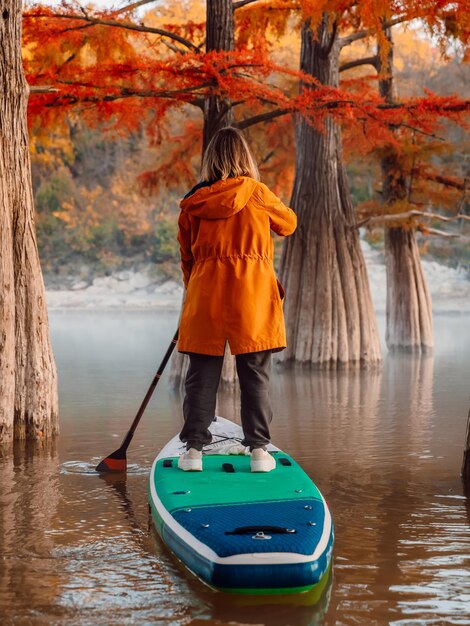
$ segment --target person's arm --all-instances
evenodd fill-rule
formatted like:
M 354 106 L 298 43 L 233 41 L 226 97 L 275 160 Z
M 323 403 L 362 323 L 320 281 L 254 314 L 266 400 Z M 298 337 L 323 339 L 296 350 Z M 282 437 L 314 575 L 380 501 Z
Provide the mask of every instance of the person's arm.
M 178 236 L 177 238 L 180 245 L 181 266 L 183 274 L 184 287 L 187 289 L 194 260 L 192 255 L 191 246 L 191 227 L 189 218 L 185 211 L 181 211 L 178 222 Z
M 268 213 L 271 229 L 277 234 L 283 236 L 287 236 L 291 234 L 295 231 L 297 224 L 297 219 L 296 215 L 291 209 L 284 205 L 280 199 L 264 184 L 260 183 L 254 194 L 256 202 Z

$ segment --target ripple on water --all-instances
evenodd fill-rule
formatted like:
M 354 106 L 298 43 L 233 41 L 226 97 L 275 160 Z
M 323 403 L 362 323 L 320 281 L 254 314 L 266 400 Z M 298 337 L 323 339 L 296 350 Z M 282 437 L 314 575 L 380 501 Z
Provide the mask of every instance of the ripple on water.
M 76 474 L 97 476 L 96 467 L 102 459 L 101 457 L 93 457 L 89 462 L 78 460 L 67 461 L 61 464 L 60 469 L 60 474 Z M 149 473 L 150 469 L 149 467 L 138 465 L 140 464 L 128 464 L 126 472 L 127 474 L 138 475 L 144 475 Z
M 106 538 L 87 542 L 81 541 L 79 545 L 62 547 L 54 550 L 54 557 L 62 563 L 63 581 L 57 603 L 63 607 L 79 609 L 85 606 L 89 609 L 99 610 L 104 609 L 114 611 L 139 610 L 153 610 L 155 617 L 155 597 L 159 599 L 160 618 L 163 614 L 169 616 L 176 610 L 177 598 L 168 596 L 177 596 L 177 587 L 168 572 L 166 565 L 158 554 L 146 553 L 137 544 L 133 545 L 123 536 Z M 182 599 L 180 609 L 187 603 Z
M 442 495 L 440 501 L 428 503 L 420 510 L 416 512 L 412 523 L 403 524 L 407 537 L 400 540 L 400 547 L 404 554 L 400 564 L 402 583 L 389 586 L 390 592 L 397 595 L 397 608 L 412 621 L 397 621 L 392 624 L 412 623 L 421 624 L 470 624 L 470 596 L 468 592 L 470 580 L 469 559 L 470 533 L 466 516 L 457 499 L 446 499 L 447 505 L 442 505 Z

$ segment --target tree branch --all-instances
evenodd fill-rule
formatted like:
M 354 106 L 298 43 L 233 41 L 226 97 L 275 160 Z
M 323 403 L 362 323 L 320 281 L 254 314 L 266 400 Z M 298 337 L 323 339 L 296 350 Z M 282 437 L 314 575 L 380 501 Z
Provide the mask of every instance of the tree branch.
M 194 52 L 199 52 L 198 47 L 188 40 L 176 34 L 166 30 L 147 26 L 112 20 L 101 19 L 90 16 L 84 9 L 82 15 L 58 13 L 48 14 L 37 14 L 31 15 L 25 14 L 23 19 L 32 18 L 49 18 L 53 17 L 63 19 L 83 20 L 93 25 L 97 25 L 120 28 L 144 33 L 155 34 L 172 39 L 183 45 Z
M 83 30 L 90 28 L 94 25 L 89 23 L 79 26 L 66 28 L 60 31 L 61 34 L 68 32 L 72 32 L 76 31 Z
M 325 58 L 329 56 L 335 42 L 337 36 L 338 30 L 338 19 L 336 19 L 333 24 L 332 30 L 331 31 L 329 43 L 326 49 L 327 50 L 322 50 L 322 54 L 325 55 Z
M 235 123 L 233 125 L 242 130 L 247 128 L 258 123 L 265 122 L 292 112 L 290 109 L 280 109 L 250 117 Z
M 130 4 L 117 10 L 112 12 L 112 15 L 118 15 L 125 12 L 131 11 L 141 6 L 155 2 L 157 0 L 140 0 L 138 1 Z
M 423 177 L 427 179 L 441 184 L 447 187 L 452 187 L 459 190 L 464 191 L 466 190 L 466 182 L 447 177 L 441 175 L 429 173 L 425 173 Z
M 267 155 L 266 155 L 260 160 L 259 164 L 262 165 L 266 164 L 271 158 L 273 155 L 274 157 L 275 152 L 276 151 L 272 150 L 270 151 L 269 151 Z
M 256 0 L 236 0 L 232 2 L 233 9 L 235 10 L 244 6 L 252 3 L 258 1 Z
M 162 43 L 169 49 L 177 53 L 182 55 L 187 54 L 187 50 L 180 48 L 176 45 L 173 43 L 169 42 L 164 39 L 162 39 Z
M 378 72 L 378 59 L 377 55 L 373 55 L 375 56 L 368 57 L 347 62 L 339 66 L 339 71 L 342 72 L 359 66 L 371 64 Z
M 457 216 L 449 217 L 429 212 L 425 212 L 414 209 L 412 210 L 395 214 L 390 214 L 375 216 L 370 216 L 356 223 L 356 229 L 366 225 L 372 225 L 398 221 L 403 221 L 415 217 L 421 217 L 429 219 L 436 219 L 445 222 L 452 222 L 458 220 L 470 220 L 470 216 L 459 213 Z
M 201 89 L 207 87 L 211 87 L 213 83 L 206 83 L 198 86 L 177 90 L 135 90 L 127 88 L 121 88 L 119 93 L 103 95 L 86 95 L 82 96 L 74 94 L 61 93 L 59 97 L 50 102 L 45 104 L 46 107 L 55 107 L 88 102 L 86 103 L 112 102 L 123 99 L 132 97 L 151 98 L 178 99 L 178 96 L 190 96 L 187 100 L 180 99 L 180 100 L 197 107 L 202 108 L 204 104 L 204 98 L 192 98 L 191 96 L 195 90 Z M 59 81 L 60 83 L 82 87 L 92 87 L 88 84 L 71 81 Z M 51 93 L 58 90 L 41 91 L 38 89 L 34 93 Z M 101 87 L 93 86 L 95 90 Z
M 424 234 L 439 236 L 453 239 L 460 238 L 460 234 L 449 233 L 445 231 L 442 231 L 438 229 L 430 228 L 426 228 L 424 232 L 419 229 L 418 230 Z
M 49 93 L 58 93 L 60 90 L 51 86 L 41 85 L 30 85 L 29 90 L 30 93 L 38 94 Z
M 439 110 L 449 112 L 455 112 L 457 113 L 467 111 L 470 109 L 470 99 L 466 100 L 463 100 L 454 104 L 449 104 L 441 107 L 437 106 L 436 108 Z M 398 109 L 402 108 L 411 111 L 415 109 L 420 108 L 420 104 L 413 104 L 409 105 L 401 103 L 386 103 L 382 104 L 378 104 L 377 108 L 382 110 L 393 109 Z
M 371 35 L 371 31 L 364 29 L 364 30 L 356 32 L 342 38 L 340 38 L 339 43 L 341 49 L 347 46 L 356 41 L 366 38 Z M 406 15 L 387 21 L 383 23 L 384 28 L 389 28 L 395 25 L 413 19 L 409 16 Z

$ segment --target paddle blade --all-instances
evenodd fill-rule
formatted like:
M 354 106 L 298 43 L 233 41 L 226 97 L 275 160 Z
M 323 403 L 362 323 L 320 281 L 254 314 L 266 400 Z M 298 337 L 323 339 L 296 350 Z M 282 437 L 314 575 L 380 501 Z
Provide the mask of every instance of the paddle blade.
M 121 447 L 110 455 L 104 459 L 97 465 L 95 469 L 98 473 L 117 472 L 125 472 L 127 468 L 127 464 L 126 451 Z

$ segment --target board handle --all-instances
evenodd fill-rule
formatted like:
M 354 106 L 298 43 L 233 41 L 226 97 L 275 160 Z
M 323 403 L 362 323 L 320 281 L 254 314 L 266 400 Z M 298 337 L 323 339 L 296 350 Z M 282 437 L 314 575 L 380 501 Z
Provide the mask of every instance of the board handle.
M 264 525 L 257 525 L 253 526 L 248 526 L 238 527 L 231 531 L 225 531 L 225 535 L 239 535 L 250 534 L 260 532 L 262 533 L 267 532 L 274 534 L 293 534 L 297 532 L 295 529 L 286 528 L 284 527 Z

